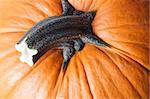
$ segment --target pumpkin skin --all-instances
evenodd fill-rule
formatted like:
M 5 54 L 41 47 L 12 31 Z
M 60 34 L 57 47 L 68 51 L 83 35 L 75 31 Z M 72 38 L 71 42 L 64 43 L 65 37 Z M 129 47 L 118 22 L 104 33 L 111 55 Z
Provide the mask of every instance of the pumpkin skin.
M 72 99 L 72 97 L 75 99 L 97 99 L 101 98 L 103 99 L 107 98 L 116 99 L 116 98 L 121 99 L 126 98 L 137 99 L 141 98 L 148 99 L 148 79 L 150 67 L 149 68 L 148 57 L 149 42 L 148 35 L 148 0 L 88 0 L 69 0 L 70 3 L 77 9 L 84 11 L 88 11 L 97 10 L 96 16 L 93 22 L 93 28 L 96 35 L 112 46 L 112 48 L 106 49 L 98 47 L 88 44 L 86 44 L 83 50 L 72 57 L 65 74 L 60 72 L 60 68 L 62 61 L 61 50 L 51 50 L 46 53 L 35 65 L 31 67 L 19 61 L 20 53 L 17 52 L 14 47 L 15 43 L 21 38 L 24 33 L 36 23 L 45 18 L 49 16 L 60 15 L 62 10 L 61 9 L 61 4 L 60 0 L 0 0 L 0 44 L 4 46 L 0 46 L 0 99 L 51 99 L 55 98 Z

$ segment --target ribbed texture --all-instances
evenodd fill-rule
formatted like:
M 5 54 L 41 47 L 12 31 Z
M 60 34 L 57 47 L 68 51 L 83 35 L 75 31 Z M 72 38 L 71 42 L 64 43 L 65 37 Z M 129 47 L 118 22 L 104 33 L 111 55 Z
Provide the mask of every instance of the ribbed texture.
M 96 34 L 101 38 L 112 46 L 114 46 L 110 49 L 104 49 L 96 47 L 92 45 L 87 44 L 82 51 L 78 53 L 72 58 L 70 62 L 67 70 L 65 74 L 60 73 L 60 67 L 62 63 L 63 59 L 59 50 L 52 50 L 48 52 L 32 67 L 30 67 L 26 64 L 20 62 L 19 59 L 20 54 L 15 50 L 14 46 L 18 40 L 22 37 L 23 33 L 33 26 L 36 23 L 50 15 L 52 16 L 61 14 L 61 7 L 60 0 L 0 0 L 0 44 L 3 46 L 0 46 L 0 99 L 94 99 L 142 99 L 148 99 L 148 78 L 149 74 L 148 51 L 149 47 L 148 42 L 149 33 L 148 32 L 148 17 L 149 19 L 148 10 L 148 0 L 69 0 L 75 7 L 77 9 L 85 11 L 89 11 L 98 10 L 97 14 L 93 22 L 93 27 Z

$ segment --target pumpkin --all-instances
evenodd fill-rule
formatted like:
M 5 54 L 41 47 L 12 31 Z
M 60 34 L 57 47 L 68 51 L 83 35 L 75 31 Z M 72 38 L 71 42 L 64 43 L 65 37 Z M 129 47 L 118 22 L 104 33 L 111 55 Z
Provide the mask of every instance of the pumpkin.
M 67 0 L 77 9 L 86 12 L 96 10 L 97 12 L 95 17 L 92 23 L 93 30 L 95 34 L 109 44 L 112 48 L 105 48 L 94 46 L 90 44 L 85 45 L 82 51 L 80 51 L 73 56 L 68 65 L 66 72 L 61 72 L 61 66 L 63 59 L 61 54 L 61 50 L 50 50 L 39 59 L 38 62 L 31 67 L 28 65 L 19 61 L 20 53 L 16 50 L 14 46 L 18 40 L 22 37 L 25 32 L 35 24 L 40 21 L 50 16 L 61 15 L 62 11 L 61 4 L 61 0 L 0 0 L 0 45 L 0 99 L 62 99 L 98 99 L 100 98 L 105 99 L 109 98 L 114 99 L 148 99 L 148 87 L 149 69 L 150 71 L 148 56 L 149 56 L 148 49 L 149 51 L 148 20 L 148 8 L 149 0 Z

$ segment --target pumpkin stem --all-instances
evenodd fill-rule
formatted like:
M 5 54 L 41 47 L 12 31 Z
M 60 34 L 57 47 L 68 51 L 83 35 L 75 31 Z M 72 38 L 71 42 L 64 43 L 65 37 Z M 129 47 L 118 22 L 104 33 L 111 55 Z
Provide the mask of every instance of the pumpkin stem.
M 75 53 L 75 49 L 70 47 L 65 47 L 63 50 L 63 58 L 64 58 L 62 66 L 64 73 L 66 71 L 68 64 L 71 58 Z
M 40 57 L 46 53 L 49 49 L 58 48 L 63 50 L 63 56 L 64 60 L 62 66 L 63 71 L 66 71 L 67 66 L 71 58 L 75 53 L 75 52 L 79 51 L 84 47 L 84 43 L 90 43 L 95 44 L 99 46 L 106 47 L 109 45 L 95 35 L 93 33 L 92 28 L 92 24 L 91 24 L 96 14 L 96 11 L 84 12 L 76 10 L 75 9 L 68 1 L 69 0 L 62 0 L 63 15 L 50 17 L 41 21 L 35 25 L 29 30 L 27 32 L 23 38 L 15 45 L 16 49 L 22 53 L 20 60 L 27 63 L 31 66 L 36 62 L 37 62 Z
M 97 35 L 91 34 L 87 34 L 86 36 L 81 38 L 84 43 L 90 43 L 98 46 L 105 47 L 109 47 L 109 44 L 108 44 L 101 39 L 96 36 Z
M 96 11 L 89 11 L 91 12 L 87 12 L 82 15 L 84 17 L 90 22 L 88 23 L 92 23 L 92 22 L 96 14 Z
M 21 51 L 21 54 L 20 61 L 24 63 L 26 63 L 31 66 L 34 64 L 33 60 L 33 56 L 37 54 L 39 52 L 35 49 L 29 49 L 27 44 L 26 41 L 25 43 L 26 37 L 23 41 L 18 44 L 15 45 L 15 47 L 20 53 Z
M 78 40 L 74 40 L 74 47 L 76 51 L 81 51 L 83 48 L 85 44 L 86 43 L 82 43 L 84 42 L 80 39 L 76 39 Z
M 62 3 L 63 13 L 62 15 L 72 15 L 74 10 L 76 9 L 67 1 L 69 0 L 61 0 Z

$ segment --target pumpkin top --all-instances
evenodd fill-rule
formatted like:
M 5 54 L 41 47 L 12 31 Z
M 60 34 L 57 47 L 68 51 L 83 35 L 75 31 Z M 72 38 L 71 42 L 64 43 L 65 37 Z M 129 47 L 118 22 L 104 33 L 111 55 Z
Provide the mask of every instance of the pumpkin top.
M 92 23 L 93 30 L 96 35 L 112 46 L 113 47 L 105 49 L 88 44 L 86 44 L 82 51 L 76 54 L 71 60 L 65 73 L 60 72 L 61 64 L 63 60 L 60 50 L 50 50 L 40 58 L 40 59 L 35 65 L 31 67 L 23 63 L 18 60 L 20 55 L 14 48 L 15 43 L 23 36 L 25 32 L 38 22 L 50 16 L 59 16 L 62 12 L 62 8 L 60 0 L 0 0 L 0 7 L 1 11 L 0 16 L 0 44 L 2 45 L 0 48 L 0 54 L 0 97 L 2 99 L 22 99 L 27 98 L 29 99 L 42 98 L 46 99 L 59 97 L 70 98 L 74 97 L 75 99 L 86 98 L 100 98 L 98 97 L 107 98 L 130 98 L 148 98 L 148 73 L 150 68 L 148 61 L 148 51 L 149 47 L 148 42 L 148 21 L 149 17 L 148 13 L 148 1 L 146 0 L 86 0 L 68 0 L 76 9 L 86 12 L 91 11 L 97 11 L 96 15 Z

